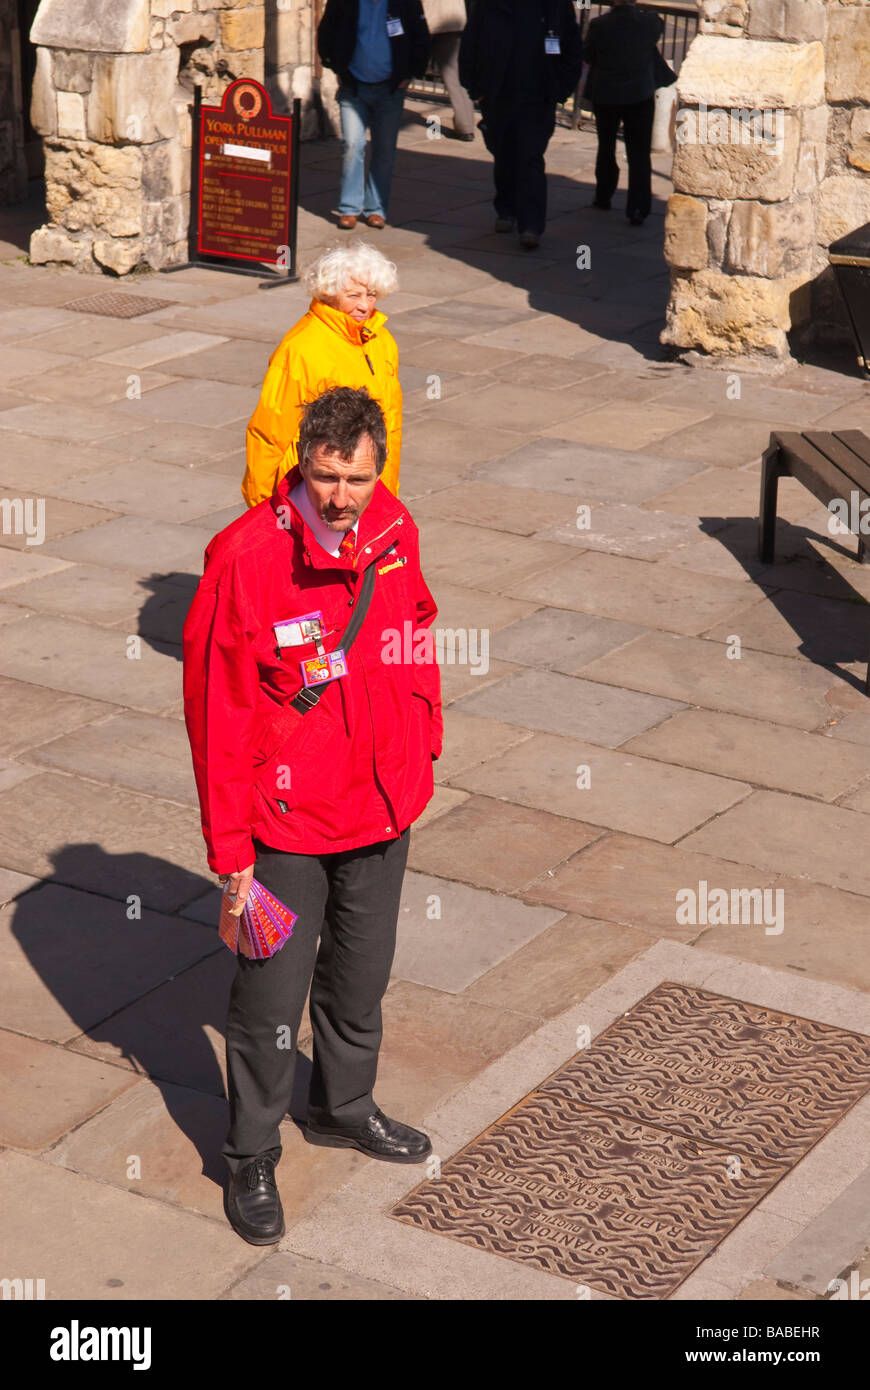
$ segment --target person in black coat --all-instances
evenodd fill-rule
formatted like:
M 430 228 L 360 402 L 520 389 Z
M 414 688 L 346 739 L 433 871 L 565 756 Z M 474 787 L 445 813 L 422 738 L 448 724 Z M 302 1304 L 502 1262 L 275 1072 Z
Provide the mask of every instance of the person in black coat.
M 622 123 L 628 168 L 627 216 L 633 225 L 641 225 L 651 208 L 651 166 L 650 155 L 655 102 L 655 52 L 664 27 L 660 16 L 653 11 L 636 9 L 635 0 L 613 0 L 613 9 L 591 20 L 584 41 L 584 58 L 590 65 L 585 91 L 594 111 L 598 139 L 595 207 L 608 211 L 620 176 L 615 154 L 617 134 Z
M 571 0 L 478 0 L 470 11 L 460 50 L 460 81 L 472 98 L 480 103 L 484 141 L 494 160 L 496 231 L 517 231 L 526 250 L 537 246 L 545 226 L 547 193 L 544 155 L 555 125 L 556 104 L 568 98 L 578 82 L 582 66 L 580 34 Z
M 344 149 L 338 226 L 351 230 L 361 215 L 370 227 L 384 228 L 397 141 L 406 89 L 412 77 L 425 75 L 430 45 L 429 33 L 420 0 L 328 0 L 318 31 L 318 52 L 324 65 L 337 73 L 340 83 L 337 96 L 340 111 Z M 371 130 L 371 155 L 369 171 L 365 176 L 366 128 Z

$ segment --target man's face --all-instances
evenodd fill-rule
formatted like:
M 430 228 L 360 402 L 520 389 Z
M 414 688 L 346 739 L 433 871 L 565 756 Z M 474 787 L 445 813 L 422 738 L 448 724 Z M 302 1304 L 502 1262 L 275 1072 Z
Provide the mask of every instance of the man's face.
M 350 279 L 336 297 L 336 307 L 360 324 L 365 322 L 375 310 L 376 296 L 367 286 L 354 279 Z
M 363 434 L 351 459 L 345 459 L 322 444 L 311 448 L 308 459 L 300 459 L 300 467 L 308 497 L 321 519 L 333 530 L 344 533 L 353 528 L 371 500 L 378 479 L 375 449 L 370 436 Z

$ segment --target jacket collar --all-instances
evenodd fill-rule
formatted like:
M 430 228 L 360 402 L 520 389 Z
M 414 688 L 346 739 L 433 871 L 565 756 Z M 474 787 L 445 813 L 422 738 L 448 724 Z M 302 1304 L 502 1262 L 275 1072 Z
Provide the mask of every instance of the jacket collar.
M 379 479 L 370 502 L 360 517 L 357 529 L 356 562 L 352 569 L 362 572 L 401 536 L 405 521 L 404 508 Z M 316 569 L 351 569 L 343 559 L 331 556 L 322 548 L 298 508 L 290 499 L 290 495 L 301 478 L 298 462 L 278 482 L 269 502 L 276 517 L 276 524 L 302 542 L 305 562 Z M 366 547 L 371 547 L 370 553 L 366 553 Z
M 308 312 L 346 340 L 359 346 L 376 336 L 378 330 L 387 320 L 387 316 L 376 309 L 362 325 L 358 323 L 344 312 L 317 299 L 312 299 Z

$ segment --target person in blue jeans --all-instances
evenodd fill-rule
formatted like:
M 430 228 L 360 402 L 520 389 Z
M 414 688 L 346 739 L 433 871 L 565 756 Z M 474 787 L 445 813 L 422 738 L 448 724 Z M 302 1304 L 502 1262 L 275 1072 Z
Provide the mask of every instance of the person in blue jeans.
M 372 228 L 385 227 L 396 147 L 407 86 L 413 77 L 425 75 L 430 39 L 420 0 L 329 0 L 318 31 L 318 51 L 324 65 L 337 73 L 340 81 L 337 98 L 339 104 L 344 148 L 338 226 L 352 230 L 360 217 Z M 366 130 L 371 132 L 371 154 L 368 173 L 365 168 Z

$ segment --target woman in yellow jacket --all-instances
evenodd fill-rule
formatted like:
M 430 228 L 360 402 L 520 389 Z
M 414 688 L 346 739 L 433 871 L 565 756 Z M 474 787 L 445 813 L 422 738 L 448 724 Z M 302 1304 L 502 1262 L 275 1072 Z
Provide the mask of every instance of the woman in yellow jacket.
M 366 387 L 384 411 L 387 430 L 388 457 L 380 480 L 397 495 L 400 463 L 402 394 L 398 376 L 398 348 L 392 336 L 385 328 L 386 316 L 374 308 L 377 298 L 394 290 L 398 283 L 395 265 L 369 244 L 358 242 L 326 252 L 310 268 L 304 279 L 312 298 L 308 312 L 288 332 L 270 358 L 258 404 L 248 424 L 246 438 L 246 470 L 242 485 L 244 499 L 250 507 L 271 496 L 276 484 L 295 463 L 295 446 L 302 406 L 331 386 Z

